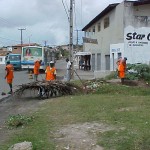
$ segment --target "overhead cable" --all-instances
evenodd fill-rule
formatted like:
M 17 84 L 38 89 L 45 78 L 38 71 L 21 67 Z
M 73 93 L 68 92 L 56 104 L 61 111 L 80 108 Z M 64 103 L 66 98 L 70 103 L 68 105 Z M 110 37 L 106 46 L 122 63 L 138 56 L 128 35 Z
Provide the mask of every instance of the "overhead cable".
M 66 9 L 65 5 L 63 0 L 62 1 L 62 3 L 64 7 L 64 9 L 66 13 L 68 20 L 69 21 L 70 21 L 69 16 Z

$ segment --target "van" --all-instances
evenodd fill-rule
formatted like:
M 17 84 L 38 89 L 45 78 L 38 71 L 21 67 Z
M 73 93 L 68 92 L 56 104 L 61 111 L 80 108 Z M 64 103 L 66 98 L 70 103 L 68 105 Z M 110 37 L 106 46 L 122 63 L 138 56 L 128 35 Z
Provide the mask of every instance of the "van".
M 6 55 L 5 59 L 5 63 L 7 63 L 7 61 L 10 61 L 10 64 L 12 64 L 15 70 L 21 70 L 21 54 L 11 54 L 13 53 Z

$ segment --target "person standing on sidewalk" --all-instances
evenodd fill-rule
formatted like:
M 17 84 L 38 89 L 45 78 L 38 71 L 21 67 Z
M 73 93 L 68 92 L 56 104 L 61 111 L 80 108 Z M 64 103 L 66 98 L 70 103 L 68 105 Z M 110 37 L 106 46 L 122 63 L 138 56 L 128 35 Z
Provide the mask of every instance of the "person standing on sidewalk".
M 37 60 L 36 62 L 35 60 L 33 72 L 34 74 L 34 81 L 38 81 L 38 79 L 39 71 L 42 60 Z
M 118 75 L 121 80 L 121 83 L 124 84 L 125 75 L 126 67 L 126 63 L 127 59 L 125 56 L 124 58 L 120 60 L 120 62 L 118 66 Z
M 7 64 L 5 69 L 6 73 L 5 78 L 6 79 L 8 84 L 10 88 L 10 92 L 8 92 L 8 94 L 12 94 L 13 90 L 12 92 L 12 84 L 14 76 L 14 72 L 13 74 L 14 70 L 14 68 L 12 64 L 10 64 L 10 61 L 7 61 Z
M 71 77 L 71 63 L 67 57 L 66 61 L 67 63 L 66 70 L 67 68 L 66 77 L 66 81 L 70 81 Z
M 117 77 L 119 77 L 119 71 L 118 70 L 120 66 L 119 67 L 120 63 L 121 65 L 122 57 L 119 57 L 116 63 L 117 67 L 116 71 L 117 73 Z
M 56 68 L 54 66 L 54 62 L 52 61 L 51 60 L 50 65 L 47 66 L 45 71 L 46 75 L 45 79 L 48 81 L 55 80 L 56 80 Z

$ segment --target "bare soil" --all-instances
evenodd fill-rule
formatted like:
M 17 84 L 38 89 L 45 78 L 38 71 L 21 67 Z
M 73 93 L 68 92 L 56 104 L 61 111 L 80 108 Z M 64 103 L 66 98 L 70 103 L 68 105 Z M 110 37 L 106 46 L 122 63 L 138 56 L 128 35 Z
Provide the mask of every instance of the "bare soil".
M 55 132 L 55 140 L 57 144 L 56 149 L 57 150 L 67 149 L 76 150 L 103 150 L 103 147 L 102 147 L 98 145 L 97 146 L 97 142 L 96 138 L 97 134 L 105 132 L 105 131 L 114 130 L 113 128 L 103 124 L 99 124 L 99 123 L 94 122 L 92 123 L 74 124 L 65 126 L 58 130 L 56 134 Z

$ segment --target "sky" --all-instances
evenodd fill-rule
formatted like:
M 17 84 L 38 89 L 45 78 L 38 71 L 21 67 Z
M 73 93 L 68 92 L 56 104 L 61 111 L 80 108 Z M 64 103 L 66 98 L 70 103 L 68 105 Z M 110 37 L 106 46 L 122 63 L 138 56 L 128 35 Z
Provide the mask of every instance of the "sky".
M 70 0 L 0 0 L 0 46 L 10 46 L 22 43 L 21 42 L 21 29 L 25 29 L 22 32 L 22 39 L 23 43 L 36 43 L 40 44 L 44 46 L 45 44 L 54 47 L 52 46 L 64 45 L 69 43 L 69 19 L 68 21 L 70 5 Z M 82 37 L 83 35 L 82 28 L 86 25 L 103 10 L 110 4 L 122 2 L 124 0 L 74 0 L 73 13 L 73 43 L 76 44 L 77 42 L 77 29 L 78 31 L 78 43 L 82 45 Z

